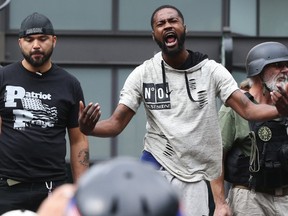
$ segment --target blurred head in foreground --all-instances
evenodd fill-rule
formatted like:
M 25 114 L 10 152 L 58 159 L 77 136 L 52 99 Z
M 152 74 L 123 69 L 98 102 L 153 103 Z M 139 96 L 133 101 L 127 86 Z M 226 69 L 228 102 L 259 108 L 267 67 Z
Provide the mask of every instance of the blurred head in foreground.
M 67 215 L 76 215 L 74 211 L 78 211 L 78 215 L 85 216 L 159 216 L 176 216 L 178 211 L 179 205 L 178 195 L 164 177 L 151 167 L 132 158 L 121 157 L 92 166 L 79 180 L 76 192 L 74 197 L 69 204 L 67 211 Z

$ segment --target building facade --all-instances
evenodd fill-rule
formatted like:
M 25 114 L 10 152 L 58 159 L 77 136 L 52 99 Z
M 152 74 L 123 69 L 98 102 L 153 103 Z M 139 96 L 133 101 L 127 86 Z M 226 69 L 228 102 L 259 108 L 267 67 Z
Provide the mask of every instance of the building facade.
M 151 15 L 155 8 L 163 4 L 171 4 L 179 8 L 183 13 L 188 30 L 187 37 L 187 48 L 207 54 L 211 58 L 224 64 L 238 82 L 245 78 L 245 58 L 249 50 L 256 44 L 266 41 L 278 41 L 288 46 L 288 20 L 286 16 L 287 0 L 177 0 L 88 0 L 81 1 L 76 0 L 0 0 L 0 65 L 6 65 L 22 59 L 18 46 L 18 31 L 21 22 L 25 17 L 33 12 L 43 13 L 51 19 L 58 37 L 57 45 L 53 55 L 53 61 L 66 69 L 80 80 L 84 91 L 86 103 L 91 102 L 100 102 L 102 109 L 102 118 L 108 118 L 118 103 L 119 92 L 128 74 L 138 65 L 158 52 L 158 47 L 152 39 L 150 21 Z M 101 138 L 89 137 L 91 151 L 90 156 L 92 160 L 100 160 L 119 155 L 130 155 L 138 157 L 141 153 L 146 121 L 143 106 L 122 134 L 114 138 Z

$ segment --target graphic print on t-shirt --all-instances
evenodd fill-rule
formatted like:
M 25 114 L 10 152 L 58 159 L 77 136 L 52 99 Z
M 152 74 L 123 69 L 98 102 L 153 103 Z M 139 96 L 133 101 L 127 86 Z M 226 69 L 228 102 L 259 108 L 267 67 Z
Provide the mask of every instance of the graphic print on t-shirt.
M 169 87 L 167 83 L 166 84 L 166 90 L 164 89 L 164 85 L 163 83 L 159 84 L 149 83 L 143 83 L 143 91 L 144 99 L 146 103 L 148 108 L 152 110 L 158 110 L 167 109 L 171 109 L 170 96 L 171 91 L 169 91 Z
M 42 102 L 46 100 L 51 100 L 51 94 L 47 94 L 40 92 L 39 93 L 26 91 L 23 87 L 17 86 L 6 86 L 5 101 L 5 108 L 11 108 L 15 107 L 17 109 L 13 109 L 14 121 L 13 129 L 24 130 L 25 127 L 38 126 L 43 128 L 50 127 L 54 127 L 54 125 L 57 120 L 57 107 L 50 107 L 46 104 Z

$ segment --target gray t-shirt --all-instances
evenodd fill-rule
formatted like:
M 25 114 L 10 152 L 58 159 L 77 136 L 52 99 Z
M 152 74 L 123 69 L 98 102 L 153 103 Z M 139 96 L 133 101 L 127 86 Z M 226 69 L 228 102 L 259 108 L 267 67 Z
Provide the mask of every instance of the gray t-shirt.
M 209 180 L 217 178 L 221 174 L 222 154 L 222 150 L 220 130 L 218 120 L 216 102 L 216 98 L 218 95 L 223 102 L 238 88 L 237 84 L 230 73 L 221 64 L 217 63 L 213 60 L 205 59 L 193 67 L 186 70 L 176 70 L 165 63 L 165 72 L 162 71 L 161 64 L 162 58 L 161 51 L 152 58 L 146 61 L 132 72 L 127 79 L 121 92 L 119 103 L 127 106 L 136 112 L 142 101 L 144 105 L 147 117 L 146 133 L 144 139 L 144 149 L 150 152 L 165 169 L 178 178 L 187 182 L 194 182 L 204 179 Z M 163 80 L 166 80 L 167 89 L 164 88 Z M 188 95 L 188 89 L 191 95 L 192 101 Z

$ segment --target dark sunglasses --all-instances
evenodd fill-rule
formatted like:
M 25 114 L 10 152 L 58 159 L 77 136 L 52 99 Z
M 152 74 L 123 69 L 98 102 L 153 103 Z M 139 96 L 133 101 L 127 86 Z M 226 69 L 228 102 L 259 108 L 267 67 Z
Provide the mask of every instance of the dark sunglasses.
M 277 62 L 268 64 L 267 66 L 269 66 L 279 69 L 281 69 L 285 67 L 288 67 L 288 61 L 285 61 L 281 62 Z

